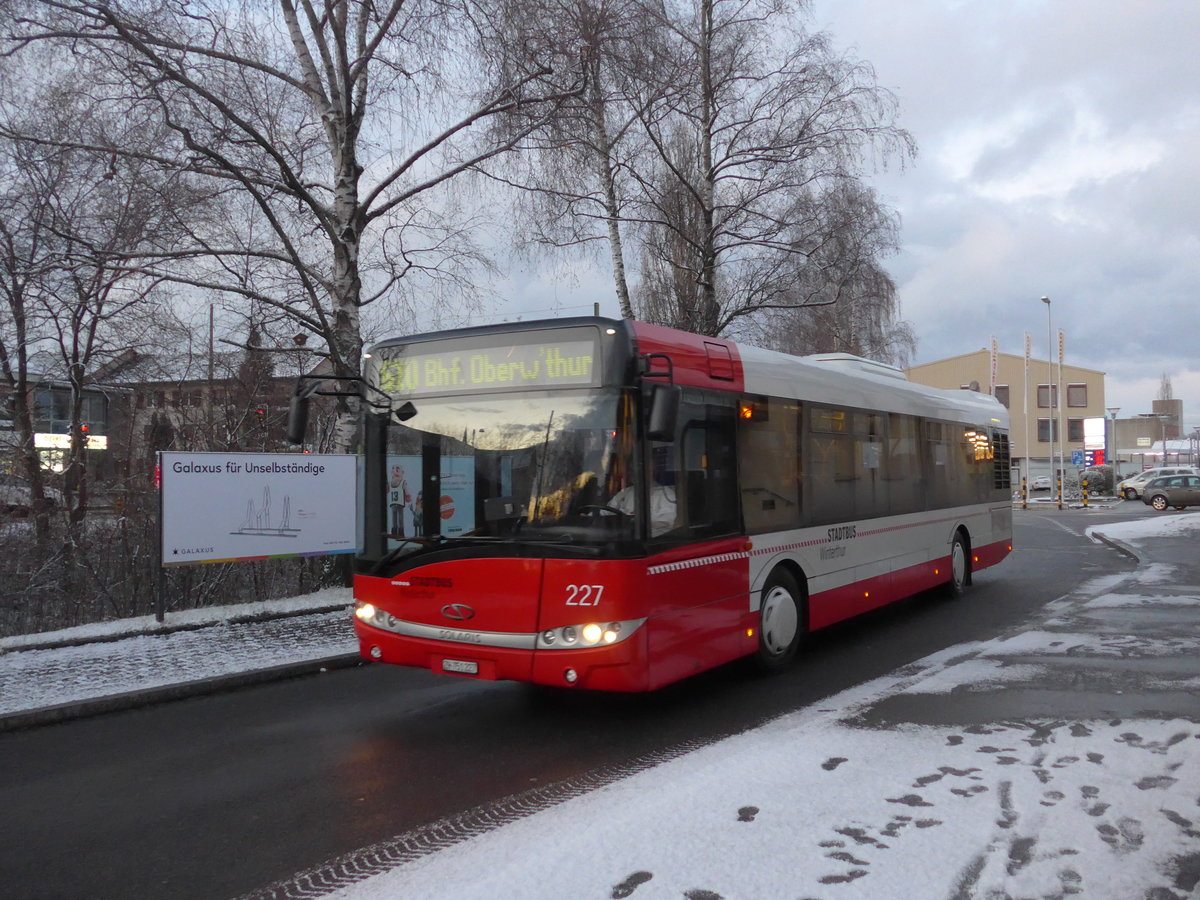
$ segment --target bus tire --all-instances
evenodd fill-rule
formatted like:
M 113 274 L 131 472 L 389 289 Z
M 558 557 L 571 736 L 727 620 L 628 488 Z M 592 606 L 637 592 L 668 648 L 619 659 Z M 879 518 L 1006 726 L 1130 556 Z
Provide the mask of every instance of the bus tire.
M 961 531 L 956 532 L 952 541 L 950 556 L 950 577 L 947 587 L 949 593 L 953 596 L 960 596 L 964 594 L 971 580 L 970 555 L 966 542 Z
M 804 631 L 804 599 L 796 579 L 786 568 L 778 567 L 771 574 L 761 591 L 759 630 L 759 643 L 756 659 L 760 669 L 767 674 L 775 674 L 783 671 L 795 660 Z

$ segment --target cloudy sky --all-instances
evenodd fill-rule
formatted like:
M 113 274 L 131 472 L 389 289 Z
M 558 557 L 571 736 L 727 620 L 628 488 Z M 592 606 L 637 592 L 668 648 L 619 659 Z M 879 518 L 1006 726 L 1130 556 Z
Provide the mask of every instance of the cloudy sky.
M 833 33 L 835 44 L 874 64 L 879 82 L 901 100 L 902 120 L 919 145 L 919 159 L 903 173 L 885 173 L 873 181 L 885 199 L 901 212 L 903 251 L 888 265 L 899 286 L 903 317 L 914 323 L 919 339 L 916 363 L 983 349 L 994 334 L 1003 353 L 1023 354 L 1023 331 L 1031 332 L 1035 357 L 1046 358 L 1047 314 L 1040 297 L 1050 296 L 1054 330 L 1065 330 L 1066 362 L 1106 372 L 1106 405 L 1121 407 L 1121 417 L 1149 411 L 1166 372 L 1189 428 L 1200 427 L 1200 56 L 1200 4 L 1189 0 L 813 0 L 812 26 Z
M 1170 376 L 1175 397 L 1183 400 L 1187 428 L 1200 427 L 1200 51 L 1200 2 L 1185 0 L 812 0 L 809 27 L 832 33 L 835 46 L 874 64 L 879 83 L 898 95 L 902 122 L 919 144 L 919 157 L 902 171 L 883 172 L 871 179 L 885 200 L 901 213 L 903 251 L 887 263 L 899 287 L 903 317 L 915 325 L 919 341 L 916 363 L 983 349 L 994 334 L 1002 352 L 1022 355 L 1025 330 L 1032 335 L 1034 357 L 1046 359 L 1048 321 L 1042 296 L 1050 296 L 1053 330 L 1064 329 L 1067 363 L 1106 372 L 1106 406 L 1120 406 L 1122 417 L 1150 412 L 1164 373 Z M 554 312 L 585 315 L 598 297 L 604 314 L 618 314 L 604 272 L 581 273 L 577 262 L 509 273 L 512 294 Z

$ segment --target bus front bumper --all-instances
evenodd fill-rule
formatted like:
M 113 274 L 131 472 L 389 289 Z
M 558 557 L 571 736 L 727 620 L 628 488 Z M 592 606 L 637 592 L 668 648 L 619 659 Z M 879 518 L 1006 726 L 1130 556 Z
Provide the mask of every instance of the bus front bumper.
M 648 690 L 647 663 L 645 653 L 645 629 L 616 644 L 589 648 L 544 650 L 519 649 L 435 640 L 396 634 L 355 621 L 354 625 L 363 659 L 426 669 L 436 673 L 481 680 L 512 680 L 559 687 L 610 691 L 639 692 Z

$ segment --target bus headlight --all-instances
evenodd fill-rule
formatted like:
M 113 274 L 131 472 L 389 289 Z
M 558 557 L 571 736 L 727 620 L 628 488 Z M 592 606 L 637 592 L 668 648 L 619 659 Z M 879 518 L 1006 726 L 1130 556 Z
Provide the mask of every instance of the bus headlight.
M 604 623 L 588 623 L 564 626 L 545 630 L 538 635 L 536 650 L 561 650 L 593 647 L 614 644 L 626 639 L 645 623 L 646 618 L 633 620 L 615 621 Z
M 367 602 L 357 602 L 354 612 L 355 617 L 366 624 L 379 628 L 389 630 L 395 630 L 397 620 L 389 613 Z

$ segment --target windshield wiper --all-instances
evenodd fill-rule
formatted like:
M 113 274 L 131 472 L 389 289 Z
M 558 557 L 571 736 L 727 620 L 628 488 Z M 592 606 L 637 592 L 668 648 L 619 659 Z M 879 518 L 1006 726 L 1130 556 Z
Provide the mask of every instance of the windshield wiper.
M 518 536 L 501 536 L 467 535 L 449 537 L 441 535 L 429 536 L 416 536 L 402 539 L 402 543 L 388 551 L 373 567 L 373 571 L 377 571 L 390 563 L 411 552 L 441 549 L 451 546 L 461 546 L 474 544 L 505 543 L 514 545 L 535 543 L 568 545 L 577 543 L 576 539 L 570 535 L 532 535 L 526 534 Z
M 502 536 L 468 535 L 442 538 L 443 544 L 452 544 L 460 542 L 503 543 L 519 544 L 524 543 L 561 543 L 566 544 L 575 543 L 575 539 L 569 535 L 533 535 L 526 533 L 516 535 Z

